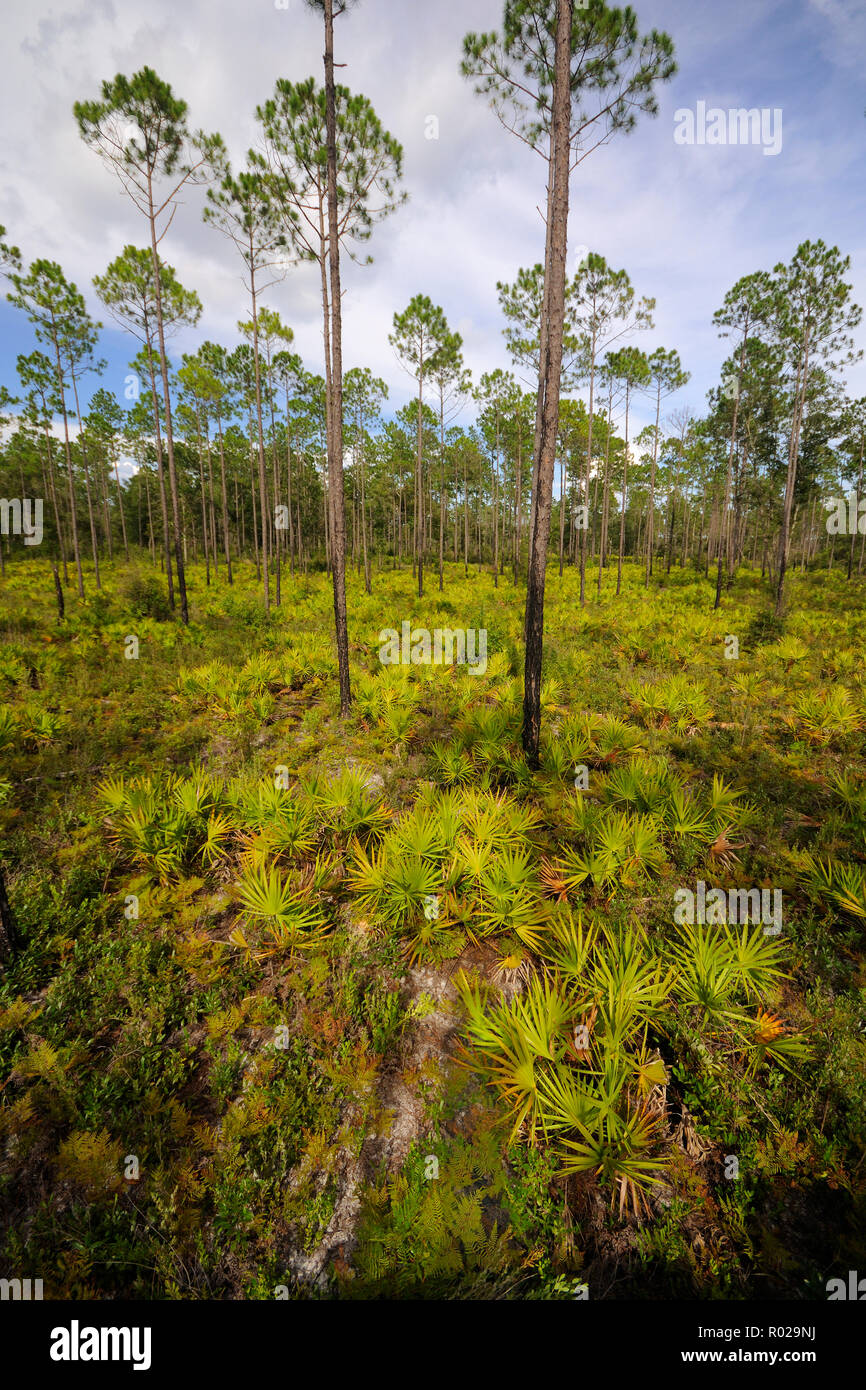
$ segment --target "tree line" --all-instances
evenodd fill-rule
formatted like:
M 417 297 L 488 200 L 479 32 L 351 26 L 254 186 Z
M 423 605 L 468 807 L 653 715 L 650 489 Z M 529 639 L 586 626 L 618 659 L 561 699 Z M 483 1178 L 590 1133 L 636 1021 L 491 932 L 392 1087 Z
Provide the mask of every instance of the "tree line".
M 657 111 L 655 90 L 676 72 L 671 39 L 655 30 L 641 36 L 633 10 L 561 0 L 505 0 L 501 33 L 466 35 L 461 68 L 509 131 L 541 156 L 546 183 L 544 260 L 496 286 L 512 371 L 490 370 L 473 382 L 445 310 L 421 292 L 394 314 L 389 344 L 416 387 L 411 403 L 386 418 L 387 384 L 366 367 L 343 368 L 340 255 L 359 259 L 376 226 L 404 202 L 402 147 L 381 124 L 370 101 L 334 81 L 334 21 L 348 9 L 345 0 L 310 0 L 324 18 L 324 82 L 281 80 L 255 113 L 260 137 L 241 169 L 232 169 L 222 136 L 193 129 L 185 102 L 149 67 L 105 81 L 98 97 L 74 104 L 80 136 L 116 179 L 142 220 L 141 245 L 126 245 L 92 284 L 105 311 L 138 345 L 122 390 L 96 389 L 84 410 L 83 383 L 106 366 L 98 357 L 100 324 L 57 263 L 38 258 L 27 265 L 0 227 L 0 271 L 9 279 L 9 299 L 32 323 L 38 347 L 18 358 L 16 386 L 0 389 L 5 435 L 0 458 L 3 494 L 45 498 L 45 532 L 61 613 L 65 586 L 83 596 L 85 556 L 100 588 L 100 562 L 145 549 L 164 576 L 169 606 L 189 621 L 185 566 L 202 558 L 207 582 L 231 582 L 239 558 L 254 563 L 266 611 L 281 603 L 281 576 L 323 564 L 332 576 L 342 711 L 350 707 L 345 567 L 355 565 L 369 593 L 381 566 L 411 564 L 418 590 L 446 584 L 446 563 L 483 566 L 526 586 L 525 749 L 537 752 L 544 593 L 551 537 L 560 566 L 579 570 L 581 605 L 609 584 L 620 595 L 625 557 L 641 560 L 647 587 L 657 571 L 689 566 L 715 580 L 715 606 L 744 561 L 770 577 L 777 615 L 784 611 L 786 570 L 825 559 L 862 572 L 865 536 L 827 537 L 823 503 L 828 494 L 861 493 L 866 402 L 846 396 L 842 370 L 858 358 L 852 335 L 862 315 L 851 299 L 848 258 L 819 240 L 799 246 L 790 261 L 737 280 L 712 320 L 731 350 L 701 418 L 671 400 L 690 380 L 675 348 L 649 345 L 656 300 L 636 292 L 627 272 L 593 250 L 568 274 L 567 233 L 570 181 L 590 152 Z M 204 341 L 195 352 L 171 357 L 168 340 L 203 313 L 197 291 L 181 284 L 163 249 L 185 191 L 201 184 L 203 219 L 232 244 L 245 285 L 237 347 Z M 323 376 L 304 367 L 274 300 L 296 264 L 317 265 L 322 303 Z M 121 458 L 136 462 L 132 479 L 120 479 Z M 637 401 L 651 422 L 634 431 Z M 0 568 L 10 555 L 0 538 Z

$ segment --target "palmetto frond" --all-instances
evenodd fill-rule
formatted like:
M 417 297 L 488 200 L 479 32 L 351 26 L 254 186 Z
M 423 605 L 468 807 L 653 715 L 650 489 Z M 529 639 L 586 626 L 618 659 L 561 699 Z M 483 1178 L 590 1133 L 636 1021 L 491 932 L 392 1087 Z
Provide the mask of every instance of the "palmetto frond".
M 205 864 L 211 864 L 223 851 L 234 829 L 232 821 L 227 815 L 214 812 L 209 816 L 205 832 L 205 838 L 200 851 L 202 859 Z
M 303 894 L 294 891 L 275 868 L 262 865 L 245 869 L 238 883 L 238 895 L 246 915 L 261 923 L 264 929 L 264 940 L 275 950 L 290 950 L 311 946 L 320 938 L 325 922 L 321 909 Z

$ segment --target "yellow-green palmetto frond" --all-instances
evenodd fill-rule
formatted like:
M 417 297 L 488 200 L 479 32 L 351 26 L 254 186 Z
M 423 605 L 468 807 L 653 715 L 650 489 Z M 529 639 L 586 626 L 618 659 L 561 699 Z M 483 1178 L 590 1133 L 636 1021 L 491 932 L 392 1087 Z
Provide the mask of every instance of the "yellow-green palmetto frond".
M 284 950 L 302 949 L 316 943 L 321 937 L 325 924 L 325 918 L 319 906 L 305 895 L 294 890 L 274 866 L 261 865 L 249 867 L 242 872 L 238 885 L 238 896 L 246 916 L 262 926 L 266 943 L 275 949 Z

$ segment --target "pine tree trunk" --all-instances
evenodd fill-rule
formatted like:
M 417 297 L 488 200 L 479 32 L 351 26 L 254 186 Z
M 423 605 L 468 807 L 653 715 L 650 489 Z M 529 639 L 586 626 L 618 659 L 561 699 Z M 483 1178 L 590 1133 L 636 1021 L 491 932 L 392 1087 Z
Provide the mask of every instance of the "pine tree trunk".
M 333 0 L 324 0 L 325 24 L 325 59 L 329 257 L 331 332 L 331 422 L 329 445 L 329 472 L 332 497 L 333 535 L 333 594 L 339 677 L 341 716 L 349 715 L 351 700 L 345 578 L 345 514 L 342 437 L 343 430 L 342 377 L 342 321 L 337 198 L 336 129 L 333 36 Z
M 544 600 L 556 446 L 559 420 L 559 401 L 564 329 L 569 186 L 571 93 L 570 86 L 573 0 L 557 0 L 557 7 L 551 143 L 549 162 L 550 176 L 544 302 L 540 332 L 541 343 L 538 412 L 540 423 L 536 456 L 536 499 L 531 534 L 525 625 L 526 639 L 522 742 L 530 767 L 538 767 L 541 720 L 540 696 L 543 650 Z

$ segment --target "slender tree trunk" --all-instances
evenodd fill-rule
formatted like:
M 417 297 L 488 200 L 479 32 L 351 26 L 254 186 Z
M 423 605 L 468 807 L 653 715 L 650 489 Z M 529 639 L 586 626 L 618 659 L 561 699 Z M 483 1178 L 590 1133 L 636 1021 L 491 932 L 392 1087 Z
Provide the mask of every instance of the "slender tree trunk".
M 809 329 L 807 325 L 804 344 L 804 355 L 802 365 L 802 380 L 798 369 L 797 392 L 789 453 L 789 459 L 784 502 L 778 547 L 778 574 L 776 590 L 775 616 L 781 618 L 784 606 L 784 582 L 787 565 L 790 522 L 797 468 L 799 444 L 799 435 L 808 377 L 809 349 Z
M 864 436 L 861 432 L 857 482 L 855 492 L 855 505 L 854 510 L 855 526 L 852 530 L 849 550 L 847 570 L 847 578 L 850 582 L 852 574 L 856 536 L 858 532 L 859 516 L 859 505 L 862 483 L 864 448 Z
M 592 451 L 594 408 L 594 383 L 597 334 L 595 324 L 591 339 L 587 450 L 585 475 L 586 505 L 589 506 L 589 491 Z M 581 532 L 580 541 L 580 602 L 582 608 L 585 603 L 585 580 L 588 527 L 584 527 Z
M 623 458 L 623 488 L 621 506 L 616 595 L 619 596 L 621 592 L 621 585 L 624 549 L 627 500 L 628 463 L 628 431 L 629 417 L 630 385 L 627 380 L 626 385 L 625 412 L 625 432 Z
M 151 180 L 148 176 L 149 219 L 151 239 L 151 252 L 156 300 L 159 352 L 164 401 L 164 413 L 166 432 L 166 445 L 174 529 L 175 560 L 182 621 L 186 626 L 189 622 L 189 616 L 185 576 L 178 486 L 175 462 L 171 406 L 165 338 L 161 278 L 155 224 L 156 220 Z
M 539 396 L 541 425 L 536 456 L 537 495 L 532 528 L 525 619 L 526 640 L 522 742 L 530 767 L 538 767 L 541 720 L 541 685 L 546 564 L 550 527 L 555 454 L 559 421 L 559 401 L 564 329 L 570 150 L 572 0 L 557 0 L 552 126 L 549 162 L 550 179 L 549 196 L 548 247 L 545 263 L 545 309 L 542 315 L 540 338 L 544 340 L 540 363 Z
M 79 428 L 79 445 L 81 452 L 85 483 L 85 490 L 94 563 L 95 581 L 97 590 L 101 589 L 101 582 L 95 519 L 90 484 L 89 469 L 76 379 L 74 371 L 70 371 L 70 378 L 72 383 L 77 417 Z
M 726 526 L 730 504 L 731 486 L 739 409 L 739 400 L 744 367 L 749 324 L 747 316 L 741 349 L 733 411 L 726 477 L 724 508 L 724 517 Z M 720 607 L 722 583 L 723 547 L 720 543 L 717 570 L 715 601 L 713 607 L 714 611 Z
M 331 326 L 331 416 L 329 468 L 334 534 L 333 594 L 339 677 L 341 716 L 349 714 L 351 699 L 345 579 L 345 513 L 342 444 L 343 423 L 342 412 L 342 315 L 337 196 L 336 129 L 333 30 L 334 9 L 332 0 L 324 0 L 325 30 L 325 56 L 328 211 L 328 236 Z
M 52 317 L 52 340 L 55 352 L 58 389 L 63 419 L 65 453 L 67 472 L 71 527 L 79 597 L 84 598 L 83 573 L 80 554 L 74 487 L 74 478 L 72 462 L 61 354 L 55 325 Z
M 153 364 L 153 352 L 148 344 L 148 360 L 154 418 L 155 444 L 157 462 L 159 490 L 163 525 L 163 535 L 169 607 L 174 610 L 175 604 L 171 557 L 171 548 L 168 506 L 162 448 L 159 403 Z
M 14 916 L 8 899 L 2 862 L 0 865 L 0 960 L 13 960 L 20 946 L 20 940 Z

